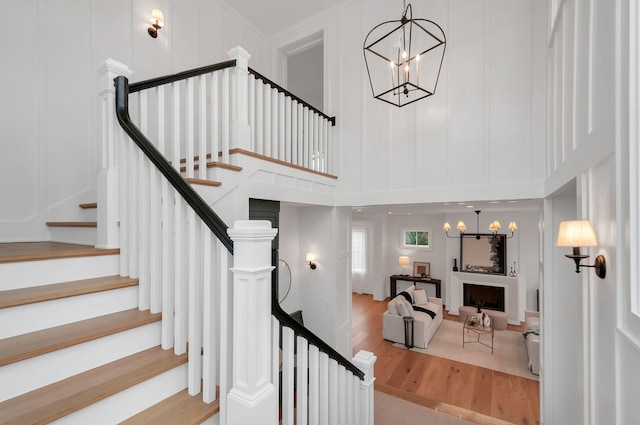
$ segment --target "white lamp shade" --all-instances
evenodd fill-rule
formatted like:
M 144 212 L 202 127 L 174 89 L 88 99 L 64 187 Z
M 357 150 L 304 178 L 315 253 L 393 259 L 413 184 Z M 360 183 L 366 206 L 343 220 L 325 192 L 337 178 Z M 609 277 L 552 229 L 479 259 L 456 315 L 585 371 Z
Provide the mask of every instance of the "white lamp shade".
M 315 261 L 315 256 L 313 252 L 307 252 L 305 261 L 307 262 L 311 262 Z
M 400 256 L 398 260 L 398 264 L 402 266 L 408 266 L 410 263 L 410 258 L 407 256 Z
M 569 221 L 562 221 L 560 224 L 556 244 L 557 246 L 578 247 L 597 246 L 597 241 L 595 233 L 589 221 L 587 220 L 571 220 Z
M 451 224 L 450 226 L 449 222 L 445 222 L 443 228 L 444 231 L 447 232 L 451 229 Z
M 511 221 L 508 227 L 510 231 L 515 232 L 516 229 L 517 231 L 517 224 L 513 221 Z
M 457 229 L 461 232 L 465 232 L 466 230 L 466 226 L 463 221 L 459 221 L 457 225 Z
M 151 15 L 151 23 L 156 25 L 159 27 L 163 27 L 164 23 L 164 17 L 162 12 L 158 9 L 153 9 Z

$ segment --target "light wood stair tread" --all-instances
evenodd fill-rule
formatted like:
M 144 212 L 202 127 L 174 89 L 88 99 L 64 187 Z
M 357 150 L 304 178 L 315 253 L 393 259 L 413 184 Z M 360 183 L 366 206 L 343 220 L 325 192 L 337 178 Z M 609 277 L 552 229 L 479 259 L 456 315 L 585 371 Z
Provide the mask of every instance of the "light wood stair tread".
M 93 209 L 97 208 L 97 203 L 85 203 L 83 204 L 79 204 L 79 207 L 83 209 Z
M 111 276 L 44 285 L 10 290 L 0 291 L 0 308 L 4 308 L 57 299 L 86 294 L 138 285 L 138 279 L 134 279 L 127 277 L 117 276 Z
M 161 320 L 161 314 L 153 314 L 148 311 L 141 311 L 137 309 L 131 309 L 123 311 L 33 332 L 0 340 L 0 366 L 12 363 L 99 338 L 151 323 Z
M 46 260 L 53 259 L 109 255 L 115 255 L 120 253 L 120 249 L 98 249 L 92 246 L 86 245 L 61 243 L 57 242 L 21 242 L 17 243 L 0 243 L 0 263 Z
M 178 366 L 187 362 L 188 358 L 187 354 L 177 356 L 170 350 L 164 350 L 158 346 L 118 360 L 19 396 L 0 403 L 1 420 L 2 424 L 45 424 L 65 416 Z
M 217 396 L 215 401 L 208 404 L 202 401 L 202 393 L 195 396 L 189 396 L 187 388 L 164 400 L 121 423 L 120 425 L 153 424 L 156 425 L 168 425 L 172 424 L 179 425 L 197 425 L 219 412 L 219 399 Z
M 86 228 L 90 228 L 97 227 L 97 222 L 46 222 L 46 225 L 50 227 L 71 227 Z
M 217 187 L 221 186 L 221 182 L 217 181 L 206 180 L 193 178 L 187 178 L 185 179 L 188 183 L 193 184 L 209 186 Z
M 207 162 L 206 166 L 208 167 L 206 168 L 220 168 L 238 172 L 242 171 L 242 167 L 230 164 L 220 162 L 216 161 L 211 161 L 213 162 Z M 181 166 L 180 171 L 181 172 L 185 172 L 186 170 L 186 166 Z M 199 164 L 195 164 L 194 166 L 194 170 L 199 170 Z

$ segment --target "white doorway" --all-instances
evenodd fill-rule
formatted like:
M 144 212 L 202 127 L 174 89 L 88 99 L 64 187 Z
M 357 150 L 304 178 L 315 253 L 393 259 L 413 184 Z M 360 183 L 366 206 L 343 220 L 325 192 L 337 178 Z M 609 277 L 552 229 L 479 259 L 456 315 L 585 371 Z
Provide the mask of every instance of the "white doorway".
M 320 111 L 324 111 L 325 74 L 324 69 L 324 43 L 323 32 L 320 31 L 279 49 L 279 67 L 281 79 L 284 83 L 286 89 L 302 100 Z

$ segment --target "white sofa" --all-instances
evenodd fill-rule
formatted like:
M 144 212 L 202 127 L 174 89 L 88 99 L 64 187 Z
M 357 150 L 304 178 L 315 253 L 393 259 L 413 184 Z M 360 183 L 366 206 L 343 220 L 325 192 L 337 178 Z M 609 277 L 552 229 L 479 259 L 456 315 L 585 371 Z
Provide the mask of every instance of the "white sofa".
M 524 335 L 527 348 L 529 362 L 528 366 L 532 373 L 539 376 L 540 356 L 540 321 L 538 312 L 525 311 L 525 316 Z
M 427 348 L 429 342 L 443 321 L 443 317 L 442 298 L 427 297 L 426 293 L 417 295 L 420 303 L 416 303 L 415 287 L 411 286 L 405 291 L 411 295 L 412 300 L 412 304 L 427 309 L 436 313 L 433 319 L 428 313 L 412 310 L 408 313 L 414 317 L 413 327 L 414 347 Z M 389 302 L 387 311 L 383 315 L 383 338 L 390 341 L 405 344 L 405 322 L 403 318 L 404 314 L 398 311 L 398 303 L 402 303 L 406 298 L 399 294 Z M 422 288 L 416 291 L 424 291 Z

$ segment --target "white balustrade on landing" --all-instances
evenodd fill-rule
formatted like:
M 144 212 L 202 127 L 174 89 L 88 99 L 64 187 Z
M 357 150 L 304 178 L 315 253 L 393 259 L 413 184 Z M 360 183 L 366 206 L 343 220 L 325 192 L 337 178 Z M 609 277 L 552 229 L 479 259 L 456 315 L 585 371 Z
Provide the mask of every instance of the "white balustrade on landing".
M 354 364 L 365 373 L 364 381 L 323 352 L 287 326 L 283 326 L 280 340 L 280 323 L 277 318 L 272 317 L 272 379 L 281 395 L 281 425 L 373 425 L 373 368 L 376 358 L 370 353 L 361 350 L 353 359 Z
M 290 164 L 328 174 L 334 174 L 332 155 L 332 126 L 330 121 L 324 116 L 250 73 L 247 100 L 249 104 L 248 113 L 248 120 L 251 128 L 249 147 L 254 152 Z

